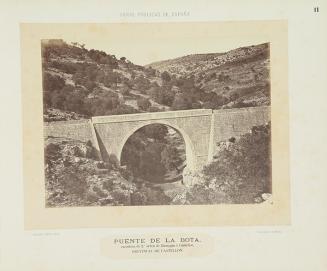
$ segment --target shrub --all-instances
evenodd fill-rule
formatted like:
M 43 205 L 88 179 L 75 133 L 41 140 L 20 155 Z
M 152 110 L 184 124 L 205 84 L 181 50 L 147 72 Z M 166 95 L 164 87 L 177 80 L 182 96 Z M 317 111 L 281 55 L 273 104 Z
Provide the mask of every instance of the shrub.
M 203 186 L 204 185 L 195 185 L 187 192 L 186 197 L 187 201 L 193 204 L 200 204 L 198 205 L 205 204 L 210 204 L 233 203 L 232 200 L 229 195 L 223 192 Z
M 120 91 L 122 95 L 127 96 L 130 94 L 130 88 L 128 87 L 123 87 Z
M 150 103 L 149 99 L 143 98 L 141 98 L 137 100 L 137 104 L 140 109 L 144 111 L 146 111 L 151 105 L 151 101 Z
M 164 71 L 161 75 L 162 80 L 168 82 L 172 79 L 171 78 L 170 74 L 166 71 Z
M 131 205 L 134 206 L 138 206 L 147 205 L 147 198 L 145 194 L 140 192 L 136 192 L 132 194 L 131 195 Z
M 117 86 L 118 83 L 121 83 L 122 79 L 121 80 L 121 75 L 119 73 L 115 72 L 110 71 L 112 72 L 107 72 L 104 79 L 104 82 L 103 82 L 106 87 Z
M 54 91 L 56 92 L 50 93 L 50 105 L 55 108 L 62 109 L 64 109 L 64 105 L 66 100 L 66 96 L 63 92 L 59 91 Z
M 148 112 L 160 112 L 161 111 L 160 108 L 159 108 L 155 106 L 151 106 L 148 108 Z
M 218 77 L 218 81 L 221 82 L 227 82 L 231 80 L 230 76 L 228 75 L 223 74 L 225 73 L 220 73 Z
M 61 157 L 60 149 L 59 145 L 53 144 L 55 143 L 51 143 L 46 146 L 44 151 L 45 159 L 45 163 L 49 164 L 53 163 L 53 162 Z
M 166 136 L 168 132 L 167 126 L 160 124 L 153 124 L 145 126 L 139 132 L 141 135 L 141 137 L 156 139 L 156 140 L 163 141 Z
M 145 71 L 147 75 L 148 76 L 152 77 L 156 76 L 156 70 L 154 69 L 150 66 L 151 67 L 146 68 Z
M 43 73 L 43 91 L 50 92 L 52 92 L 56 90 L 61 90 L 65 85 L 65 81 L 60 76 L 52 75 L 48 73 L 44 72 L 46 73 Z
M 183 162 L 180 156 L 176 147 L 173 147 L 169 145 L 166 145 L 161 153 L 161 162 L 166 166 L 164 167 L 168 170 L 173 170 L 178 169 L 178 165 L 179 167 L 182 163 Z
M 145 199 L 146 205 L 169 205 L 169 204 L 171 200 L 168 196 L 167 197 L 161 188 L 148 187 L 144 187 L 137 191 L 142 194 L 141 195 L 139 194 L 135 197 L 138 197 L 135 199 L 134 197 L 134 201 L 139 200 L 140 202 L 144 202 Z
M 175 96 L 172 104 L 172 109 L 175 110 L 183 110 L 192 108 L 192 101 L 189 96 L 185 95 L 187 94 L 180 93 L 179 94 L 175 94 L 177 95 Z
M 61 176 L 60 177 L 59 182 L 64 191 L 69 195 L 73 195 L 77 196 L 81 199 L 83 199 L 87 190 L 86 174 L 82 169 L 81 171 L 78 167 L 72 166 L 64 169 Z
M 72 111 L 77 113 L 84 114 L 85 113 L 84 106 L 84 96 L 79 92 L 71 92 L 66 94 L 62 92 L 61 90 L 60 95 L 64 96 L 64 99 L 62 107 L 57 106 L 59 107 L 57 108 L 62 108 L 65 110 Z
M 77 146 L 76 145 L 73 149 L 73 155 L 77 157 L 85 157 L 85 153 L 81 150 L 82 149 Z
M 59 70 L 69 74 L 73 74 L 79 69 L 79 65 L 75 63 L 69 63 L 63 62 L 53 61 L 49 63 L 50 68 L 51 67 L 53 67 Z
M 98 197 L 103 198 L 107 196 L 107 195 L 103 190 L 96 186 L 95 187 L 94 185 L 93 190 L 96 194 Z
M 118 189 L 114 189 L 110 194 L 113 198 L 117 205 L 131 205 L 131 201 L 130 192 L 126 190 Z
M 226 193 L 226 197 L 234 203 L 253 203 L 255 197 L 263 193 L 271 193 L 271 164 L 270 141 L 270 124 L 266 125 L 253 127 L 252 132 L 244 135 L 237 141 L 232 137 L 229 142 L 235 142 L 230 148 L 220 151 L 216 157 L 216 160 L 204 168 L 203 172 L 205 175 L 207 180 L 206 187 L 210 181 L 217 187 L 223 185 L 225 189 L 223 192 Z M 202 196 L 199 194 L 192 195 L 200 201 Z M 203 189 L 198 187 L 199 190 Z
M 119 161 L 116 155 L 112 154 L 109 155 L 109 160 L 108 162 L 116 168 L 118 168 L 120 165 Z
M 144 92 L 149 89 L 151 85 L 149 80 L 143 76 L 138 76 L 138 77 L 134 79 L 134 85 L 135 89 L 136 89 L 142 93 L 146 93 Z
M 99 199 L 99 197 L 96 192 L 92 191 L 87 191 L 85 196 L 85 200 L 92 204 L 92 203 L 96 203 Z
M 119 104 L 116 108 L 112 110 L 107 112 L 106 114 L 109 115 L 113 115 L 126 114 L 131 114 L 140 112 L 133 107 L 125 104 Z
M 111 165 L 107 162 L 99 161 L 101 162 L 98 162 L 96 166 L 97 166 L 98 169 L 110 169 L 111 167 Z

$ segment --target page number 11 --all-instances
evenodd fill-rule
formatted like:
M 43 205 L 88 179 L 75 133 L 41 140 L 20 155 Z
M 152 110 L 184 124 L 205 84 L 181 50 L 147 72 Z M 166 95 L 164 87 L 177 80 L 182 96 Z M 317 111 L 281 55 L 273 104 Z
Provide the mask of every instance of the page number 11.
M 314 7 L 314 12 L 318 13 L 319 11 L 319 7 Z

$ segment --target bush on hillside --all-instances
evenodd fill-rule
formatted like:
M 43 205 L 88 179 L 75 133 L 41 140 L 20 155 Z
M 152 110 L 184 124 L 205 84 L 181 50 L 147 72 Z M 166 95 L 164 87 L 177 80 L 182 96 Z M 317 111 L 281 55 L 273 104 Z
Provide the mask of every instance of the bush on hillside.
M 271 193 L 271 143 L 270 124 L 266 125 L 258 126 L 253 127 L 251 133 L 245 134 L 239 140 L 229 140 L 229 147 L 221 150 L 216 156 L 216 160 L 204 168 L 203 172 L 206 179 L 205 183 L 194 188 L 189 192 L 188 199 L 191 203 L 205 202 L 210 203 L 224 202 L 229 203 L 255 203 L 255 198 L 264 193 Z
M 43 73 L 43 90 L 48 93 L 57 90 L 61 90 L 65 85 L 65 81 L 60 76 L 52 75 L 49 73 Z
M 164 71 L 161 75 L 162 80 L 164 80 L 164 81 L 168 82 L 172 79 L 171 78 L 170 74 L 166 71 Z
M 144 111 L 146 111 L 151 105 L 151 101 L 150 103 L 149 99 L 143 98 L 141 98 L 137 100 L 137 104 L 140 109 Z
M 78 70 L 80 69 L 80 64 L 67 62 L 51 61 L 49 64 L 49 66 L 57 69 L 64 72 L 69 74 L 73 74 Z
M 60 147 L 58 145 L 51 143 L 45 147 L 44 153 L 45 163 L 46 164 L 51 165 L 52 163 L 61 157 L 60 151 Z

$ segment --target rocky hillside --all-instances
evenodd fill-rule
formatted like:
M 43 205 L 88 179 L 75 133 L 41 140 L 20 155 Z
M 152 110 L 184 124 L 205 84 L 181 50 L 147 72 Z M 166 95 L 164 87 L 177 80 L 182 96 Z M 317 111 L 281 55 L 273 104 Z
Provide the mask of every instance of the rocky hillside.
M 225 105 L 229 107 L 242 107 L 251 104 L 252 106 L 261 105 L 266 105 L 270 104 L 270 60 L 269 43 L 238 48 L 224 53 L 200 54 L 196 54 L 185 56 L 179 58 L 152 63 L 146 66 L 164 72 L 165 71 L 178 77 L 193 77 L 197 87 L 205 92 L 213 92 L 226 99 Z
M 272 188 L 271 183 L 271 152 L 270 147 L 271 137 L 270 124 L 252 127 L 251 132 L 236 139 L 232 138 L 227 141 L 220 142 L 216 147 L 214 160 L 203 169 L 193 172 L 183 171 L 183 182 L 156 183 L 142 179 L 140 175 L 116 164 L 114 161 L 105 163 L 97 160 L 91 144 L 63 138 L 48 138 L 45 143 L 45 157 L 46 203 L 48 207 L 71 206 L 125 205 L 172 205 L 238 203 L 259 203 L 271 199 Z
M 272 202 L 271 163 L 271 130 L 270 123 L 253 127 L 250 132 L 238 138 L 230 138 L 229 140 L 220 142 L 216 145 L 214 160 L 202 169 L 196 172 L 184 172 L 184 182 L 186 186 L 174 200 L 174 204 L 219 204 L 223 203 L 238 204 L 245 204 L 260 203 L 264 201 Z
M 63 41 L 53 40 L 45 40 L 42 44 L 44 111 L 47 120 L 75 119 L 77 115 L 80 118 L 101 115 L 121 114 L 151 111 L 162 111 L 166 110 L 167 106 L 163 104 L 159 104 L 145 92 L 153 86 L 163 85 L 160 73 L 150 68 L 146 68 L 134 64 L 127 60 L 123 57 L 118 59 L 113 55 L 108 54 L 102 51 L 85 49 L 84 46 L 76 43 L 68 44 Z
M 258 202 L 271 193 L 270 180 L 270 126 L 254 128 L 253 133 L 244 136 L 240 139 L 224 142 L 218 147 L 215 161 L 199 172 L 185 172 L 185 148 L 183 140 L 176 131 L 162 125 L 148 125 L 139 130 L 126 142 L 122 154 L 120 166 L 116 160 L 107 162 L 98 161 L 91 143 L 62 138 L 49 137 L 45 139 L 45 163 L 46 203 L 48 207 L 104 205 L 207 204 L 226 203 L 249 203 Z M 102 51 L 85 49 L 84 45 L 76 43 L 68 44 L 61 40 L 43 40 L 42 45 L 44 121 L 76 120 L 93 116 L 202 108 L 209 108 L 213 109 L 265 105 L 270 103 L 269 68 L 269 44 L 264 44 L 236 49 L 226 53 L 192 55 L 152 64 L 144 67 L 132 63 L 124 57 L 118 59 L 114 56 Z
M 86 118 L 99 115 L 127 114 L 131 113 L 189 109 L 198 108 L 213 108 L 256 106 L 270 104 L 269 65 L 269 44 L 264 44 L 236 49 L 226 53 L 205 54 L 185 56 L 177 59 L 164 61 L 145 66 L 136 65 L 124 57 L 117 59 L 114 55 L 94 49 L 88 50 L 81 44 L 76 43 L 68 44 L 61 40 L 42 40 L 42 54 L 44 105 L 44 116 L 46 121 Z
M 169 204 L 171 199 L 163 193 L 162 189 L 146 182 L 139 182 L 123 168 L 114 163 L 98 161 L 95 155 L 91 144 L 65 138 L 48 138 L 45 142 L 45 171 L 46 205 L 48 207 L 81 206 L 101 206 L 108 205 L 112 206 L 127 205 L 148 205 Z

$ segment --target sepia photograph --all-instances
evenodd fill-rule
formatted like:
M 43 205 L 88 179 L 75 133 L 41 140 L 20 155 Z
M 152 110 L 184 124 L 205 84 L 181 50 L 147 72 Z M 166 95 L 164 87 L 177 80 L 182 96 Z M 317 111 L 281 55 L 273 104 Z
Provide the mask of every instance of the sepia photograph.
M 269 40 L 264 43 L 232 48 L 226 52 L 216 51 L 181 55 L 177 57 L 152 62 L 147 58 L 139 59 L 140 63 L 132 61 L 136 56 L 93 48 L 79 40 L 71 41 L 60 39 L 41 39 L 44 135 L 44 158 L 46 207 L 93 206 L 187 205 L 236 204 L 257 204 L 269 200 L 272 194 L 271 175 L 270 82 L 270 51 Z
M 242 21 L 244 22 L 103 24 L 99 23 L 71 24 L 21 24 L 24 137 L 24 162 L 25 224 L 27 228 L 127 226 L 151 226 L 256 225 L 289 223 L 289 214 L 287 62 L 287 21 Z
M 324 169 L 326 128 L 323 119 L 326 108 L 326 51 L 327 41 L 325 5 L 322 1 L 243 1 L 88 1 L 4 1 L 0 9 L 4 38 L 1 44 L 2 103 L 1 138 L 3 150 L 1 163 L 0 270 L 53 271 L 63 270 L 96 271 L 111 270 L 156 271 L 176 270 L 233 271 L 245 270 L 289 271 L 326 270 L 326 245 L 321 241 L 326 234 L 326 174 Z

